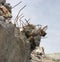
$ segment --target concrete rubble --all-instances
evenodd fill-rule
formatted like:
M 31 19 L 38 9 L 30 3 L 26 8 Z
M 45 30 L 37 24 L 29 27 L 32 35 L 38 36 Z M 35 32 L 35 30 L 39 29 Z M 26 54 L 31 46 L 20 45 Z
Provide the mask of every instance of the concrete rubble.
M 11 9 L 12 8 L 9 3 L 6 3 L 6 0 L 0 0 L 0 62 L 60 62 L 59 58 L 58 60 L 53 58 L 53 59 L 49 56 L 45 54 L 45 52 L 43 47 L 39 47 L 42 37 L 44 37 L 48 34 L 46 33 L 47 25 L 43 27 L 41 26 L 43 25 L 35 25 L 28 22 L 30 20 L 26 20 L 25 18 L 26 24 L 22 24 L 22 27 L 18 28 L 20 27 L 16 27 L 16 23 L 12 24 L 11 21 L 12 16 Z M 22 10 L 25 6 L 21 9 Z M 24 21 L 19 20 L 22 22 Z M 20 20 L 22 18 L 21 16 Z M 17 21 L 15 20 L 14 20 L 15 22 Z M 22 28 L 22 30 L 19 29 Z M 18 21 L 18 16 L 17 19 Z

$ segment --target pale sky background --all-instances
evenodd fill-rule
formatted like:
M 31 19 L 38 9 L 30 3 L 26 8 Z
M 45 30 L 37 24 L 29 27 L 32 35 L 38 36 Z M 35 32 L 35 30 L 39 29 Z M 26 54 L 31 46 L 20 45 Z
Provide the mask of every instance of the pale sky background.
M 60 52 L 60 0 L 7 0 L 7 2 L 11 3 L 12 7 L 13 6 L 19 2 L 19 1 L 23 1 L 21 4 L 13 9 L 12 8 L 13 20 L 15 18 L 20 8 L 24 6 L 24 5 L 28 5 L 27 6 L 21 13 L 23 13 L 26 18 L 31 18 L 30 22 L 34 24 L 48 25 L 47 34 L 47 38 L 46 39 L 42 39 L 41 41 L 41 45 L 43 45 L 45 49 L 45 52 L 48 53 Z

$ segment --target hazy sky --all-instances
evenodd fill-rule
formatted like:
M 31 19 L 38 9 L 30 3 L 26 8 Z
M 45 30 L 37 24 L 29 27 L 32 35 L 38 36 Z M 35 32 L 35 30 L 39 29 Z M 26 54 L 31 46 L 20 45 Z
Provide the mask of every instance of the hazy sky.
M 49 53 L 56 52 L 60 52 L 60 0 L 7 0 L 7 2 L 11 3 L 12 7 L 13 6 L 19 2 L 19 1 L 23 1 L 20 5 L 13 9 L 12 8 L 13 17 L 14 15 L 13 20 L 15 18 L 20 8 L 24 6 L 24 5 L 28 5 L 27 6 L 21 13 L 23 13 L 26 18 L 31 18 L 30 22 L 36 24 L 48 25 L 47 34 L 47 38 L 46 39 L 42 39 L 41 41 L 41 45 L 43 45 L 45 49 L 45 51 Z

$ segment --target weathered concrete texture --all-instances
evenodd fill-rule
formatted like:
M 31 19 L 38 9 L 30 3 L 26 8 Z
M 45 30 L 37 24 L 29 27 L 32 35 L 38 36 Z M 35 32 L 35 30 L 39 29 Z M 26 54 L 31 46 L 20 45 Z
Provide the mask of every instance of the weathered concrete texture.
M 11 24 L 5 24 L 3 27 L 0 23 L 0 62 L 29 62 L 28 58 L 29 59 L 28 55 L 29 53 L 29 51 L 27 51 L 29 48 L 26 49 L 27 46 L 29 46 L 26 42 L 25 44 L 25 40 L 23 40 L 19 37 L 15 37 L 15 30 L 14 25 L 10 23 Z

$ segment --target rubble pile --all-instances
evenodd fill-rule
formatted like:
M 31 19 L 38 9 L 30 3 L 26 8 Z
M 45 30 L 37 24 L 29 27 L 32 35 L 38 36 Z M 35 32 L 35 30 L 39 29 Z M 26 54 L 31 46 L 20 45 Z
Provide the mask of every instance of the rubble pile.
M 44 49 L 44 47 L 41 47 L 40 44 L 42 37 L 44 37 L 48 34 L 46 32 L 47 28 L 47 24 L 46 26 L 39 25 L 35 25 L 30 23 L 29 20 L 25 19 L 24 21 L 20 19 L 24 17 L 20 15 L 19 14 L 18 12 L 18 14 L 15 20 L 13 21 L 15 22 L 13 25 L 10 20 L 11 20 L 12 16 L 12 11 L 11 13 L 12 6 L 11 8 L 10 3 L 6 3 L 6 1 L 4 0 L 0 0 L 0 62 L 48 62 L 48 60 L 46 60 L 48 57 L 49 60 L 53 60 L 53 62 L 56 60 L 51 58 L 47 56 L 46 55 Z M 16 22 L 18 21 L 19 18 L 20 23 L 20 27 L 16 27 Z M 25 6 L 22 8 L 21 8 L 19 12 L 23 9 Z M 21 16 L 20 18 L 18 17 Z

